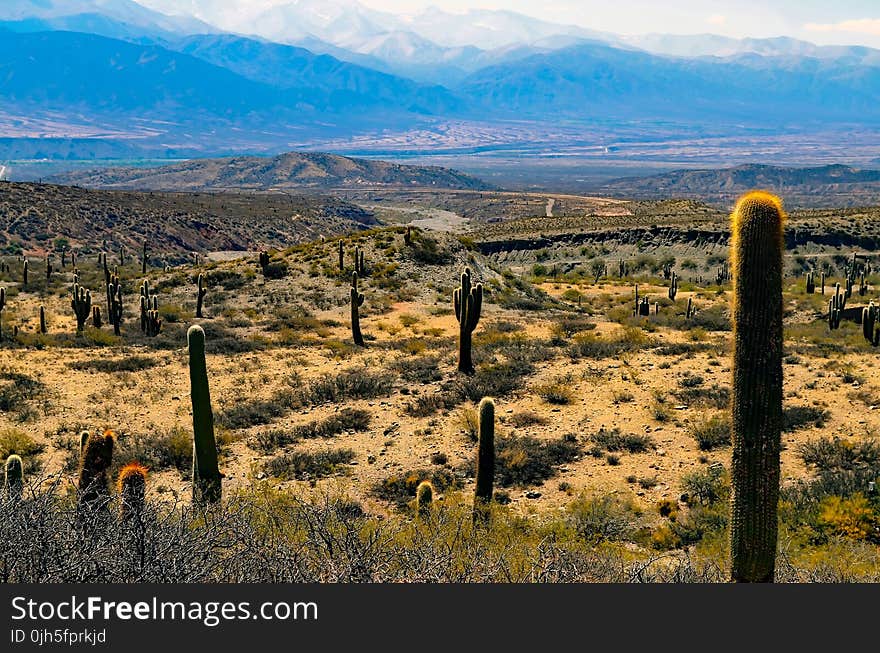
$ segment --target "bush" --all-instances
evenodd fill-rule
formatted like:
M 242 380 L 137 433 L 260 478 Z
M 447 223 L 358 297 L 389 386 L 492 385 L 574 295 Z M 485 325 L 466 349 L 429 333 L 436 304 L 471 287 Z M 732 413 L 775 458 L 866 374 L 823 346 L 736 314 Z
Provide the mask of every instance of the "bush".
M 391 366 L 401 377 L 405 381 L 412 383 L 429 384 L 440 380 L 442 377 L 439 367 L 439 358 L 435 356 L 422 356 L 397 359 Z
M 697 407 L 723 409 L 729 407 L 730 397 L 730 389 L 725 386 L 715 386 L 707 388 L 688 388 L 674 391 L 674 395 L 677 401 L 684 405 Z
M 25 374 L 6 370 L 0 370 L 0 412 L 13 413 L 19 421 L 27 421 L 35 416 L 34 408 L 32 403 L 41 399 L 46 402 L 48 394 L 48 388 L 44 383 Z
M 452 489 L 458 489 L 461 485 L 460 481 L 451 473 L 444 469 L 424 470 L 420 469 L 392 475 L 373 486 L 371 493 L 378 498 L 394 503 L 400 509 L 404 509 L 415 496 L 418 485 L 425 480 L 430 481 L 438 493 L 442 493 Z
M 555 475 L 555 467 L 575 460 L 580 457 L 583 451 L 575 436 L 569 435 L 554 440 L 542 441 L 530 436 L 509 436 L 496 439 L 496 479 L 502 487 L 514 486 L 523 487 L 539 484 Z
M 172 468 L 184 472 L 192 470 L 193 452 L 193 443 L 191 433 L 182 427 L 175 427 L 163 433 L 151 433 L 143 435 L 135 435 L 119 438 L 114 453 L 115 468 L 131 462 L 136 461 L 155 471 Z
M 718 464 L 706 468 L 685 474 L 681 479 L 680 483 L 686 503 L 693 505 L 697 504 L 710 505 L 726 501 L 729 495 L 729 476 L 722 465 Z
M 716 415 L 709 418 L 705 418 L 690 425 L 688 432 L 690 436 L 695 439 L 700 449 L 704 451 L 709 451 L 719 447 L 731 445 L 731 422 L 729 416 Z
M 369 399 L 390 394 L 393 390 L 394 374 L 382 372 L 371 372 L 364 368 L 350 368 L 341 372 L 334 377 L 323 378 L 312 381 L 307 388 L 302 389 L 299 394 L 300 403 L 306 405 L 317 405 L 329 402 L 333 403 L 347 399 Z
M 536 393 L 546 401 L 551 404 L 558 405 L 567 405 L 572 403 L 575 397 L 573 389 L 571 388 L 569 379 L 558 379 L 549 383 L 540 385 L 535 388 Z
M 871 504 L 860 492 L 846 498 L 835 496 L 826 497 L 820 504 L 817 523 L 820 529 L 828 535 L 848 538 L 856 540 L 866 540 L 876 543 L 880 543 L 880 511 Z
M 817 440 L 801 444 L 798 448 L 799 453 L 804 463 L 823 472 L 831 471 L 852 470 L 863 468 L 880 469 L 880 443 L 867 439 L 851 441 L 834 436 L 834 438 L 823 437 Z
M 337 413 L 321 421 L 315 421 L 305 425 L 297 426 L 293 431 L 293 438 L 298 439 L 329 438 L 348 431 L 361 432 L 368 430 L 371 420 L 371 415 L 369 411 L 359 409 L 345 408 Z
M 638 328 L 628 328 L 621 334 L 610 339 L 601 338 L 589 333 L 575 335 L 574 342 L 569 348 L 569 356 L 575 359 L 584 358 L 599 359 L 619 356 L 624 353 L 638 351 L 651 346 L 651 340 Z
M 830 417 L 830 413 L 826 410 L 812 406 L 792 406 L 784 408 L 783 413 L 783 430 L 789 432 L 812 426 L 818 428 L 822 428 L 825 424 L 826 420 Z
M 580 537 L 593 544 L 607 540 L 615 541 L 624 540 L 635 531 L 639 523 L 641 512 L 633 500 L 616 495 L 593 496 L 582 493 L 578 498 L 569 504 L 566 509 L 568 519 L 571 525 Z
M 137 355 L 133 355 L 117 359 L 90 358 L 83 360 L 71 362 L 66 365 L 72 369 L 79 371 L 91 371 L 105 373 L 136 372 L 141 371 L 155 367 L 159 362 L 155 359 L 150 357 Z
M 318 452 L 294 452 L 275 457 L 264 464 L 264 469 L 266 473 L 274 477 L 285 480 L 302 480 L 317 479 L 332 475 L 346 469 L 347 465 L 355 459 L 355 452 L 350 449 L 329 449 Z
M 521 411 L 510 416 L 509 421 L 511 425 L 517 428 L 524 428 L 537 425 L 542 425 L 547 423 L 547 419 L 540 415 L 532 411 Z
M 0 465 L 4 464 L 7 458 L 11 455 L 15 454 L 20 456 L 24 459 L 34 456 L 43 452 L 45 448 L 44 445 L 36 441 L 33 437 L 22 431 L 17 429 L 5 429 L 0 432 Z
M 590 436 L 591 442 L 601 450 L 611 452 L 618 452 L 641 453 L 655 448 L 656 446 L 652 437 L 645 434 L 627 434 L 623 433 L 617 428 L 610 430 L 602 429 L 596 433 Z

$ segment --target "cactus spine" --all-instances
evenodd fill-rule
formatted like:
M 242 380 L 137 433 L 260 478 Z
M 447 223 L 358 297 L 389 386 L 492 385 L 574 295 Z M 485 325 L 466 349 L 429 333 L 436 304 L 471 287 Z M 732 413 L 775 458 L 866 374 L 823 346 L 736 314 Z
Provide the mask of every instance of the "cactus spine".
M 197 505 L 219 502 L 222 496 L 221 475 L 219 469 L 211 403 L 205 356 L 205 334 L 203 329 L 198 325 L 190 327 L 187 334 L 193 425 L 193 468 L 192 472 L 193 500 Z
M 79 508 L 96 507 L 106 502 L 109 497 L 107 473 L 111 466 L 115 437 L 114 433 L 108 430 L 101 434 L 90 434 L 83 449 L 79 474 L 78 488 L 79 492 L 78 503 Z
M 495 407 L 494 401 L 490 398 L 483 398 L 479 405 L 479 427 L 474 508 L 474 520 L 484 520 L 488 518 L 490 504 L 493 494 L 495 467 L 494 429 Z
M 13 454 L 8 457 L 5 463 L 5 491 L 8 498 L 15 500 L 20 500 L 23 492 L 23 464 L 20 456 Z
M 782 259 L 784 215 L 780 199 L 767 193 L 753 192 L 741 197 L 732 216 L 731 265 L 734 271 L 732 318 L 734 335 L 732 411 L 731 522 L 730 539 L 731 579 L 736 582 L 773 582 L 777 542 L 782 412 L 782 359 L 783 341 L 782 318 Z
M 434 494 L 434 488 L 430 481 L 424 480 L 418 486 L 416 492 L 416 505 L 417 515 L 422 519 L 426 520 L 430 517 Z
M 91 312 L 91 305 L 92 303 L 90 291 L 82 287 L 76 282 L 74 282 L 73 291 L 73 295 L 71 305 L 75 315 L 77 324 L 77 332 L 81 333 L 84 329 L 85 323 Z
M 135 461 L 124 466 L 118 475 L 117 486 L 121 501 L 121 518 L 125 521 L 138 518 L 143 512 L 146 490 L 147 469 Z
M 352 335 L 354 343 L 359 346 L 364 346 L 364 342 L 360 326 L 359 307 L 364 304 L 365 296 L 358 289 L 358 273 L 353 271 L 352 276 L 350 292 L 351 323 Z
M 196 313 L 196 318 L 203 319 L 203 306 L 204 298 L 207 292 L 207 288 L 204 285 L 204 278 L 202 274 L 199 274 L 198 279 L 197 304 Z
M 459 335 L 459 352 L 458 371 L 467 374 L 471 374 L 475 371 L 472 359 L 472 335 L 480 319 L 483 295 L 483 288 L 481 282 L 472 287 L 471 280 L 471 269 L 466 267 L 460 278 L 460 285 L 453 293 L 453 302 L 456 318 L 460 324 Z

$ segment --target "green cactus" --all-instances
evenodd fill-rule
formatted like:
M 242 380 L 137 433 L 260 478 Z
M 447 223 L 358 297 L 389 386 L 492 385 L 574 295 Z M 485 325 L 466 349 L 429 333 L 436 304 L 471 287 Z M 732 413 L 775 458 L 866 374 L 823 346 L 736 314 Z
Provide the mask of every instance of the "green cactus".
M 435 493 L 434 488 L 430 481 L 424 480 L 418 486 L 416 492 L 416 505 L 417 515 L 422 519 L 426 520 L 430 518 L 433 499 Z
M 23 491 L 23 464 L 20 456 L 13 454 L 8 457 L 5 463 L 5 490 L 6 494 L 10 499 L 17 500 L 21 499 Z
M 358 273 L 353 271 L 352 276 L 350 292 L 351 323 L 352 335 L 355 345 L 363 347 L 365 345 L 360 325 L 359 307 L 363 305 L 365 297 L 358 289 Z
M 207 289 L 204 285 L 204 278 L 202 274 L 199 274 L 198 279 L 197 299 L 196 318 L 203 319 L 203 306 L 204 298 L 207 293 Z
M 75 280 L 73 288 L 73 294 L 71 304 L 76 319 L 77 327 L 77 332 L 81 333 L 84 329 L 86 321 L 91 313 L 91 309 L 92 303 L 90 291 L 82 287 Z
M 222 495 L 221 475 L 219 470 L 212 409 L 205 357 L 205 332 L 200 326 L 196 325 L 189 328 L 187 335 L 193 423 L 193 468 L 192 472 L 193 500 L 196 505 L 220 502 Z
M 670 300 L 674 301 L 676 297 L 678 290 L 678 282 L 677 277 L 675 272 L 671 272 L 671 282 L 670 286 L 668 290 L 668 296 Z
M 481 314 L 483 295 L 483 287 L 481 282 L 472 287 L 470 267 L 465 269 L 460 278 L 460 285 L 453 293 L 453 304 L 456 318 L 460 325 L 459 334 L 459 348 L 458 371 L 467 374 L 472 374 L 475 370 L 472 360 L 472 335 L 478 324 Z
M 495 415 L 495 404 L 491 398 L 483 398 L 479 406 L 479 426 L 474 509 L 474 519 L 484 521 L 488 518 L 490 505 L 493 494 L 495 467 L 494 423 Z
M 121 284 L 117 277 L 108 287 L 108 293 L 111 301 L 108 319 L 114 330 L 114 335 L 121 336 L 121 325 L 124 311 L 123 307 L 122 292 Z
M 81 508 L 102 506 L 109 498 L 108 479 L 107 474 L 112 462 L 115 434 L 108 430 L 101 434 L 90 434 L 83 449 L 79 473 L 78 490 L 78 506 Z
M 731 265 L 734 271 L 732 316 L 734 344 L 733 355 L 732 425 L 731 510 L 730 548 L 732 580 L 736 582 L 773 582 L 777 542 L 782 412 L 782 368 L 783 336 L 782 321 L 783 233 L 785 216 L 779 199 L 767 193 L 753 192 L 740 199 L 732 216 Z
M 136 461 L 124 466 L 120 471 L 117 482 L 117 487 L 120 498 L 120 515 L 123 521 L 129 521 L 137 518 L 143 514 L 146 492 L 147 469 Z
M 39 325 L 40 333 L 45 335 L 48 332 L 44 305 L 41 305 L 39 311 Z

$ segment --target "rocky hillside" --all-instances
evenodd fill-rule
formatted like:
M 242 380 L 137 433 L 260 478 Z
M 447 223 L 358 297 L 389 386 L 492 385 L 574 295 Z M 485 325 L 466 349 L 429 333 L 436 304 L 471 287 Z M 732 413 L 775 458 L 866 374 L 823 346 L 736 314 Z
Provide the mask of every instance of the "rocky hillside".
M 351 188 L 368 187 L 427 187 L 478 190 L 488 188 L 487 184 L 472 176 L 447 168 L 403 165 L 383 161 L 358 159 L 329 154 L 292 152 L 271 158 L 257 157 L 242 157 L 211 159 L 197 159 L 158 168 L 115 168 L 71 173 L 58 177 L 55 181 L 99 188 L 184 191 L 240 189 L 254 190 Z
M 2 182 L 0 186 L 0 247 L 8 253 L 24 252 L 36 254 L 56 248 L 56 239 L 64 239 L 71 247 L 87 251 L 97 251 L 105 238 L 114 248 L 124 244 L 131 252 L 139 251 L 144 239 L 150 240 L 152 251 L 183 258 L 193 251 L 251 250 L 267 247 L 282 247 L 351 231 L 375 223 L 371 213 L 345 201 L 316 195 L 307 196 L 284 194 L 188 194 L 106 191 L 42 184 L 25 184 Z

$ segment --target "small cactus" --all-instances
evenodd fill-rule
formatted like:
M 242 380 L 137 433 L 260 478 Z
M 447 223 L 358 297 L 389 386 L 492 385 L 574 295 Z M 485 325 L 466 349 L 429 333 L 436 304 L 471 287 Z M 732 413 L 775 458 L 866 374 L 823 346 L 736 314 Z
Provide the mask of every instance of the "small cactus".
M 124 466 L 120 471 L 117 482 L 117 487 L 121 502 L 120 510 L 123 521 L 138 517 L 143 514 L 146 491 L 147 468 L 136 462 L 132 462 Z
M 79 493 L 78 504 L 80 508 L 89 507 L 98 507 L 109 498 L 108 482 L 107 473 L 111 467 L 115 436 L 112 431 L 108 430 L 101 434 L 90 434 L 83 449 L 79 473 L 78 489 Z
M 193 468 L 192 472 L 193 502 L 198 505 L 220 502 L 222 495 L 221 475 L 219 469 L 211 403 L 205 356 L 205 332 L 199 325 L 191 326 L 187 333 L 193 426 Z
M 460 324 L 459 335 L 459 352 L 458 371 L 467 374 L 471 374 L 475 371 L 472 359 L 472 335 L 478 324 L 481 314 L 483 294 L 483 287 L 481 282 L 472 287 L 471 278 L 471 271 L 466 267 L 460 278 L 460 285 L 453 293 L 453 304 L 456 318 Z
M 812 270 L 806 274 L 806 293 L 811 294 L 815 293 L 815 287 L 814 276 Z
M 262 271 L 263 276 L 266 277 L 269 264 L 270 264 L 270 257 L 267 251 L 262 251 L 259 255 L 259 264 Z
M 479 426 L 474 509 L 474 519 L 486 521 L 489 514 L 489 505 L 492 499 L 494 482 L 495 466 L 494 425 L 495 413 L 495 404 L 491 398 L 483 398 L 479 406 Z
M 44 305 L 41 305 L 39 311 L 39 325 L 40 333 L 45 335 L 48 332 Z
M 198 279 L 197 299 L 196 318 L 203 319 L 203 304 L 204 298 L 207 293 L 207 289 L 204 285 L 204 278 L 202 274 L 199 274 Z
M 5 463 L 5 491 L 8 498 L 15 500 L 20 500 L 23 492 L 23 464 L 20 456 L 13 454 L 8 457 Z
M 426 520 L 430 517 L 434 494 L 435 494 L 434 488 L 430 481 L 424 480 L 418 486 L 416 492 L 416 509 L 419 517 Z
M 23 264 L 23 286 L 28 286 L 29 266 L 27 258 L 25 258 Z
M 412 243 L 412 227 L 409 225 L 407 225 L 404 234 L 404 244 L 409 247 Z
M 350 292 L 351 324 L 353 342 L 358 346 L 365 346 L 364 340 L 361 331 L 360 324 L 359 307 L 363 305 L 365 297 L 358 289 L 358 273 L 353 271 L 352 276 Z
M 101 310 L 99 306 L 93 306 L 92 311 L 92 323 L 94 328 L 99 329 L 101 328 L 103 323 L 102 320 Z

